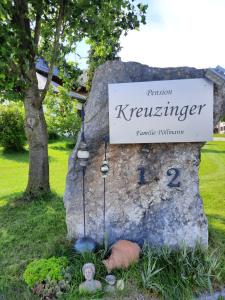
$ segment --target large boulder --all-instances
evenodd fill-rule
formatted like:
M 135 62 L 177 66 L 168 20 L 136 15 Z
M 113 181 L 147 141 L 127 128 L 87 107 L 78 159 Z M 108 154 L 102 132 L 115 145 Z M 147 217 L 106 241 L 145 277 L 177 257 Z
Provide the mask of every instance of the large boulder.
M 208 246 L 208 227 L 199 190 L 199 178 L 198 174 L 200 161 L 200 153 L 203 143 L 170 143 L 168 144 L 139 144 L 109 145 L 107 155 L 109 159 L 110 171 L 106 181 L 106 230 L 110 244 L 119 239 L 125 239 L 136 241 L 141 244 L 145 241 L 155 246 L 167 245 L 173 247 L 179 246 L 184 243 L 192 247 L 198 241 L 204 246 Z M 101 243 L 104 235 L 103 228 L 103 181 L 100 171 L 100 167 L 104 158 L 104 145 L 103 138 L 109 134 L 108 95 L 108 83 L 138 82 L 147 81 L 198 78 L 204 77 L 206 70 L 185 67 L 175 68 L 153 68 L 138 63 L 114 61 L 100 66 L 95 73 L 89 98 L 85 108 L 85 134 L 90 153 L 90 157 L 85 176 L 86 220 L 86 228 L 87 234 Z M 82 170 L 77 161 L 77 152 L 80 142 L 80 135 L 77 143 L 69 159 L 69 167 L 64 198 L 64 202 L 66 210 L 66 219 L 69 238 L 78 238 L 83 236 L 82 176 Z M 214 85 L 214 125 L 219 119 L 225 112 L 225 97 L 223 91 Z M 167 170 L 171 168 L 178 168 L 179 174 L 180 187 L 169 188 Z M 138 184 L 138 170 L 139 165 L 145 165 L 147 184 L 143 185 Z

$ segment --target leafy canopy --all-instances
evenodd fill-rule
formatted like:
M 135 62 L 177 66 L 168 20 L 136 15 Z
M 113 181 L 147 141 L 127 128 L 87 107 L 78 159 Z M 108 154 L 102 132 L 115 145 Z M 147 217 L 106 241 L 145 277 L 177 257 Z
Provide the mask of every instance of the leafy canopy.
M 43 94 L 43 100 L 49 88 L 54 66 L 58 66 L 62 76 L 64 74 L 72 80 L 76 77 L 77 66 L 72 66 L 66 62 L 65 57 L 67 53 L 76 52 L 77 43 L 83 39 L 88 38 L 94 52 L 94 57 L 101 57 L 108 58 L 119 49 L 119 45 L 118 40 L 122 33 L 126 33 L 129 29 L 134 29 L 139 27 L 140 23 L 145 23 L 145 16 L 147 5 L 138 4 L 134 4 L 134 0 L 28 0 L 2 0 L 0 6 L 0 40 L 1 44 L 0 53 L 0 98 L 5 98 L 14 97 L 22 98 L 24 94 L 24 90 L 34 82 L 35 61 L 39 56 L 49 62 L 49 79 Z

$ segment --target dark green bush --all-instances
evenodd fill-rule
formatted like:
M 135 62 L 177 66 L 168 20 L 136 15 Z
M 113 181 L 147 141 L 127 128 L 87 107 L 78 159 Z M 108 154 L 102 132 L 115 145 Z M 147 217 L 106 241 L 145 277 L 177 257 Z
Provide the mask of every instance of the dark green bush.
M 20 105 L 13 103 L 14 104 L 4 105 L 0 105 L 0 143 L 6 151 L 7 150 L 13 150 L 18 151 L 22 150 L 25 144 L 26 140 L 24 128 L 24 118 L 22 109 Z
M 60 138 L 60 137 L 57 131 L 51 123 L 49 122 L 49 118 L 47 118 L 47 125 L 48 139 L 54 141 L 52 140 L 56 140 Z

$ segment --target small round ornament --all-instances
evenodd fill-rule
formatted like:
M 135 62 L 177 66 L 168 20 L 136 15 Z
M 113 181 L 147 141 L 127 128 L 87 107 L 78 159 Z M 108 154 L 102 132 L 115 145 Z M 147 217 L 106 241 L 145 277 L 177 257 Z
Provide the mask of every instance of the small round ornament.
M 100 169 L 102 174 L 102 177 L 105 178 L 107 177 L 109 170 L 109 165 L 107 160 L 104 160 L 102 165 Z

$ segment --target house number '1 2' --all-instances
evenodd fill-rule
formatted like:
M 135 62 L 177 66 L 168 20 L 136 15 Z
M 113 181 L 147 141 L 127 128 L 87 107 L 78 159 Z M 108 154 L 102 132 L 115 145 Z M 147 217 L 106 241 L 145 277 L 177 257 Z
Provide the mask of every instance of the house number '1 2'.
M 177 181 L 178 176 L 179 178 L 180 173 L 178 169 L 176 168 L 171 168 L 167 170 L 167 176 L 171 177 L 171 181 L 166 185 L 171 188 L 176 187 L 180 187 L 180 181 Z M 139 179 L 138 184 L 143 185 L 147 183 L 147 181 L 145 179 L 145 169 L 144 167 L 140 167 L 139 169 L 138 167 L 139 175 Z

